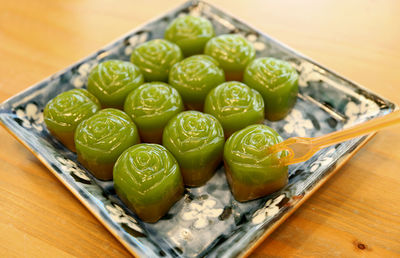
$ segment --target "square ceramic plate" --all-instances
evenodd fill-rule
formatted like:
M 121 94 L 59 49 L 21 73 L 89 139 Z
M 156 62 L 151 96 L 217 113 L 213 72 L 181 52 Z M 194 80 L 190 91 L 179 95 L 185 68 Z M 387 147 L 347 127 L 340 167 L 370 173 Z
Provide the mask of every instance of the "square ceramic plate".
M 214 24 L 217 34 L 228 33 L 240 33 L 255 45 L 258 57 L 271 56 L 286 60 L 296 68 L 300 74 L 298 102 L 292 112 L 282 122 L 264 122 L 275 129 L 285 138 L 293 136 L 315 136 L 322 135 L 365 120 L 392 112 L 397 106 L 327 69 L 285 46 L 261 32 L 206 3 L 194 1 L 189 2 L 133 31 L 92 55 L 35 85 L 1 104 L 0 109 L 0 119 L 4 127 L 29 149 L 132 253 L 140 256 L 193 257 L 197 256 L 230 257 L 245 254 L 259 241 L 279 225 L 360 148 L 367 141 L 369 137 L 358 138 L 320 151 L 307 162 L 291 166 L 289 170 L 289 183 L 284 189 L 264 198 L 245 203 L 240 203 L 234 200 L 228 187 L 222 166 L 204 187 L 186 189 L 184 197 L 158 222 L 154 224 L 143 223 L 123 205 L 115 194 L 112 182 L 102 182 L 95 179 L 76 161 L 76 156 L 51 136 L 44 126 L 42 112 L 45 105 L 51 98 L 66 90 L 85 87 L 88 73 L 99 62 L 108 59 L 117 59 L 128 60 L 133 48 L 143 42 L 156 38 L 162 38 L 165 29 L 172 19 L 183 14 L 199 15 L 207 18 Z

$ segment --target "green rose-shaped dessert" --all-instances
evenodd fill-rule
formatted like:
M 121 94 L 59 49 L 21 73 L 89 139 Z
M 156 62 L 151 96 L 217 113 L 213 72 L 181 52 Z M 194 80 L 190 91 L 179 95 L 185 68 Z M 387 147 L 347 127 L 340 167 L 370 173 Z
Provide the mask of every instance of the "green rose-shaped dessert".
M 169 83 L 178 90 L 187 108 L 202 111 L 203 109 L 204 101 L 209 91 L 225 81 L 224 71 L 218 66 L 218 62 L 212 57 L 204 55 L 197 55 L 185 59 L 173 66 L 169 75 Z
M 117 159 L 123 151 L 135 144 L 140 142 L 137 128 L 128 115 L 120 110 L 109 108 L 98 112 L 78 125 L 75 134 L 75 143 L 78 159 L 95 177 L 101 180 L 111 180 L 113 175 L 113 167 Z
M 88 91 L 98 98 L 103 107 L 110 107 L 122 109 L 126 96 L 133 90 L 143 83 L 144 79 L 142 74 L 138 67 L 133 64 L 132 63 L 118 60 L 110 60 L 98 64 L 90 73 L 88 79 Z
M 264 103 L 261 95 L 256 90 L 252 89 L 240 82 L 233 81 L 231 82 L 226 82 L 222 84 L 210 91 L 206 98 L 204 109 L 204 112 L 212 115 L 218 119 L 221 123 L 225 133 L 225 136 L 228 137 L 236 131 L 246 127 L 246 126 L 257 123 L 262 123 L 264 119 Z
M 296 70 L 287 62 L 273 58 L 258 58 L 249 64 L 244 73 L 244 82 L 250 87 L 259 91 L 263 97 L 265 105 L 265 112 L 267 120 L 275 121 L 284 118 L 290 111 L 295 104 L 297 99 L 298 87 L 298 75 Z
M 224 142 L 224 136 L 223 129 L 217 119 L 210 115 L 195 111 L 187 111 L 179 114 L 170 120 L 164 130 L 163 137 L 163 145 L 172 153 L 179 163 L 183 177 L 185 185 L 192 186 L 199 186 L 203 184 L 212 177 L 216 168 L 221 161 L 222 157 Z
M 204 47 L 208 40 L 212 38 L 215 34 L 211 22 L 204 18 L 187 15 L 185 16 L 179 17 L 172 21 L 165 31 L 165 39 L 175 43 L 181 48 L 184 55 L 187 56 L 203 53 Z
M 255 50 L 252 44 L 243 37 L 239 35 L 235 34 L 226 34 L 215 37 L 208 41 L 205 47 L 205 54 L 209 55 L 213 57 L 219 62 L 220 66 L 224 69 L 227 82 L 228 81 L 234 80 L 237 81 L 241 81 L 243 76 L 243 72 L 245 68 L 255 57 Z
M 131 147 L 122 153 L 115 164 L 113 173 L 114 185 L 116 192 L 122 201 L 132 210 L 137 214 L 139 218 L 146 222 L 156 222 L 165 214 L 174 203 L 180 199 L 184 192 L 183 182 L 179 167 L 177 162 L 170 152 L 162 146 L 157 144 L 139 144 Z
M 75 130 L 79 123 L 96 113 L 100 108 L 100 102 L 89 92 L 83 89 L 74 89 L 60 94 L 48 102 L 44 110 L 44 121 L 49 131 L 63 143 L 69 150 L 75 151 L 74 136 Z
M 176 89 L 165 83 L 159 82 L 153 82 L 149 83 L 146 83 L 140 86 L 129 94 L 125 102 L 124 109 L 127 114 L 131 116 L 132 119 L 138 127 L 142 142 L 161 143 L 162 139 L 162 133 L 165 126 L 170 119 L 177 114 L 183 111 L 183 103 L 181 97 Z
M 169 72 L 172 66 L 183 59 L 183 54 L 179 47 L 174 43 L 161 39 L 156 39 L 143 43 L 136 47 L 132 53 L 131 58 L 131 62 L 138 66 L 142 72 L 146 81 L 167 81 L 168 79 Z
M 227 141 L 224 148 L 224 156 L 225 170 L 229 184 L 235 199 L 241 202 L 247 201 L 262 197 L 274 192 L 286 185 L 288 178 L 288 166 L 283 167 L 279 166 L 277 160 L 285 156 L 284 152 L 268 155 L 268 148 L 282 141 L 282 138 L 271 128 L 265 125 L 251 125 L 233 134 Z

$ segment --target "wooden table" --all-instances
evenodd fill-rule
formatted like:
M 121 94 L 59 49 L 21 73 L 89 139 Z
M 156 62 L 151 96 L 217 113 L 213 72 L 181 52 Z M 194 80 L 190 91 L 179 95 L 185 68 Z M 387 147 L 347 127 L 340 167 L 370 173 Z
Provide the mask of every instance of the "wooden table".
M 252 256 L 352 256 L 357 255 L 391 257 L 400 255 L 400 127 L 393 127 L 378 134 L 311 198 L 253 252 Z M 400 2 L 396 0 L 382 2 L 361 0 L 341 1 L 332 0 L 318 1 L 242 1 L 216 0 L 211 2 L 326 66 L 395 102 L 400 103 Z M 0 102 L 25 89 L 30 85 L 83 58 L 129 30 L 180 4 L 182 0 L 156 1 L 141 0 L 137 1 L 83 0 L 79 1 L 49 0 L 36 1 L 26 0 L 14 1 L 0 0 Z M 34 156 L 5 131 L 0 129 L 0 257 L 19 256 L 94 256 L 121 257 L 130 255 L 125 249 Z

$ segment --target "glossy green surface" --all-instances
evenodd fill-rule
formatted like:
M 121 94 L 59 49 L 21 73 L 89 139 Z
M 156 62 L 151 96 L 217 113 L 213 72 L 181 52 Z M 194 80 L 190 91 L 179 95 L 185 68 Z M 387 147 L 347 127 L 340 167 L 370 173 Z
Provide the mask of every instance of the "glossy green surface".
M 131 56 L 131 62 L 138 66 L 142 72 L 146 81 L 162 81 L 166 82 L 168 79 L 169 72 L 172 66 L 183 59 L 183 55 L 181 50 L 178 45 L 163 39 L 155 39 L 141 44 L 134 49 Z
M 267 151 L 268 147 L 276 144 L 282 141 L 282 139 L 276 131 L 265 125 L 251 125 L 233 134 L 227 141 L 224 148 L 224 160 L 230 168 L 233 180 L 250 185 L 256 185 L 268 183 L 272 183 L 276 180 L 280 180 L 282 176 L 287 177 L 288 167 L 282 167 L 276 166 L 277 160 L 285 155 L 282 153 L 276 153 L 272 155 L 267 155 Z
M 215 37 L 208 41 L 205 47 L 205 54 L 209 55 L 215 58 L 219 63 L 225 72 L 242 72 L 245 68 L 255 57 L 255 50 L 252 44 L 240 35 L 236 34 L 226 34 Z
M 75 89 L 77 90 L 84 95 L 94 102 L 94 103 L 100 107 L 101 107 L 101 104 L 99 100 L 91 93 L 85 89 Z
M 113 107 L 122 109 L 126 96 L 133 90 L 144 82 L 144 78 L 138 67 L 132 63 L 118 60 L 108 60 L 97 65 L 90 73 L 88 79 L 88 91 L 90 92 L 99 99 L 103 107 Z
M 185 104 L 192 103 L 202 106 L 209 91 L 225 81 L 224 71 L 219 67 L 218 62 L 212 57 L 204 55 L 196 55 L 191 57 L 187 58 L 173 66 L 169 75 L 169 82 L 173 87 L 177 89 L 185 103 Z
M 138 206 L 156 204 L 165 201 L 165 197 L 167 196 L 177 188 L 182 187 L 183 183 L 179 167 L 177 162 L 170 152 L 162 146 L 157 144 L 138 144 L 124 151 L 118 159 L 114 167 L 114 186 L 119 193 L 123 195 L 123 198 L 131 203 L 133 207 Z
M 94 114 L 100 109 L 100 105 L 97 99 L 91 94 L 87 91 L 83 89 L 72 89 L 74 90 L 67 91 L 60 94 L 48 102 L 44 110 L 44 119 L 45 123 L 49 130 L 56 132 L 69 132 L 73 133 L 80 122 L 86 119 Z
M 184 55 L 187 56 L 203 53 L 204 47 L 208 40 L 212 38 L 215 34 L 211 22 L 204 18 L 187 15 L 186 16 L 182 16 L 175 19 L 170 23 L 165 32 L 165 39 L 175 43 L 181 48 Z
M 242 83 L 233 81 L 231 82 L 226 82 L 222 84 L 210 91 L 206 98 L 204 109 L 204 112 L 212 115 L 220 121 L 224 129 L 226 137 L 234 132 L 252 124 L 261 123 L 264 119 L 264 103 L 261 95 L 255 90 L 250 88 Z
M 75 135 L 75 143 L 78 155 L 83 159 L 87 161 L 91 161 L 97 163 L 114 163 L 122 152 L 131 146 L 140 142 L 138 131 L 135 125 L 131 119 L 127 114 L 120 110 L 110 108 L 108 109 L 104 109 L 98 112 L 78 125 Z
M 296 70 L 287 62 L 273 58 L 267 58 L 258 58 L 249 64 L 244 73 L 244 83 L 260 92 L 263 97 L 265 105 L 266 118 L 273 121 L 283 119 L 292 108 L 296 102 L 298 90 L 298 75 Z
M 140 132 L 161 130 L 161 133 L 168 121 L 174 116 L 182 111 L 183 111 L 183 103 L 178 91 L 166 83 L 158 82 L 153 82 L 149 83 L 146 83 L 140 86 L 129 94 L 126 100 L 124 107 L 125 112 L 129 115 L 138 127 Z
M 178 161 L 181 168 L 198 168 L 207 166 L 218 157 L 222 157 L 224 142 L 224 137 L 223 128 L 216 118 L 211 115 L 202 113 L 197 111 L 186 111 L 179 114 L 170 120 L 164 130 L 163 137 L 163 144 L 174 156 Z

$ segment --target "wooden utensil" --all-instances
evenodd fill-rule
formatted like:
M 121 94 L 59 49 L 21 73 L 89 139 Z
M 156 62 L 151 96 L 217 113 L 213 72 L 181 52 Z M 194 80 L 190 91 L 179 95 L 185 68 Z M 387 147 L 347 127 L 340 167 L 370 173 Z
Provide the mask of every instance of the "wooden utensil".
M 373 119 L 346 129 L 334 132 L 318 137 L 292 137 L 278 144 L 271 146 L 268 151 L 268 154 L 272 154 L 277 152 L 284 151 L 288 152 L 287 156 L 278 160 L 279 166 L 283 166 L 303 162 L 312 157 L 314 153 L 324 148 L 350 139 L 368 134 L 396 124 L 400 122 L 400 109 L 387 115 Z

